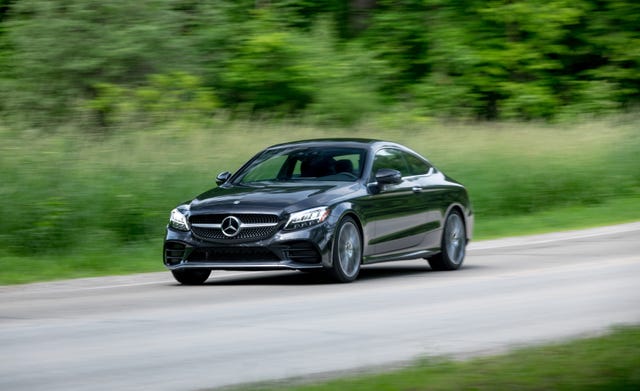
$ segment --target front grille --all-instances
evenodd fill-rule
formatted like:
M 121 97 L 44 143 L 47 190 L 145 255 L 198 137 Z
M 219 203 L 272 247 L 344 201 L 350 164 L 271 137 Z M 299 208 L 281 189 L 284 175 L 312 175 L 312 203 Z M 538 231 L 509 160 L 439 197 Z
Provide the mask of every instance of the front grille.
M 180 243 L 174 242 L 167 242 L 164 249 L 165 261 L 166 265 L 174 265 L 180 263 L 184 256 L 186 247 L 185 245 Z
M 206 224 L 220 224 L 225 217 L 232 216 L 238 218 L 242 223 L 249 224 L 258 224 L 256 223 L 265 224 L 277 224 L 279 220 L 277 215 L 269 214 L 234 214 L 226 213 L 224 214 L 216 214 L 194 215 L 189 218 L 191 224 L 205 223 Z
M 203 239 L 222 240 L 258 240 L 265 239 L 276 233 L 277 226 L 271 227 L 249 228 L 244 228 L 235 236 L 231 238 L 224 235 L 220 229 L 216 228 L 212 228 L 192 227 L 193 234 Z
M 279 220 L 277 215 L 267 214 L 219 214 L 197 215 L 189 217 L 192 225 L 192 231 L 194 235 L 203 239 L 219 241 L 242 240 L 260 240 L 268 238 L 272 236 L 276 233 Z M 233 216 L 239 220 L 243 225 L 252 224 L 272 224 L 271 226 L 255 227 L 242 227 L 237 235 L 231 237 L 225 236 L 220 227 L 198 227 L 197 224 L 221 224 L 224 219 L 229 216 Z
M 281 261 L 273 252 L 266 248 L 262 247 L 224 247 L 222 248 L 202 248 L 196 249 L 189 255 L 188 260 L 191 262 L 213 262 L 217 261 L 224 262 L 232 262 L 236 261 L 241 262 L 264 261 Z

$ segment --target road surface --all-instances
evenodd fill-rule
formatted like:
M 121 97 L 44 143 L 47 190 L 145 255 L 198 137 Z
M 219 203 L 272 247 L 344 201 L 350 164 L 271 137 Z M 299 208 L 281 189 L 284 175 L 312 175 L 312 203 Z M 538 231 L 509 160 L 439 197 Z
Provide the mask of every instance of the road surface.
M 0 287 L 0 390 L 189 390 L 292 377 L 304 378 L 366 367 L 388 367 L 423 356 L 440 355 L 459 357 L 503 351 L 515 347 L 598 333 L 619 324 L 640 324 L 640 223 L 622 225 L 581 231 L 471 243 L 464 268 L 455 272 L 432 272 L 423 260 L 375 265 L 362 270 L 360 279 L 350 285 L 328 284 L 318 276 L 297 272 L 215 272 L 206 285 L 194 287 L 176 285 L 168 272 Z

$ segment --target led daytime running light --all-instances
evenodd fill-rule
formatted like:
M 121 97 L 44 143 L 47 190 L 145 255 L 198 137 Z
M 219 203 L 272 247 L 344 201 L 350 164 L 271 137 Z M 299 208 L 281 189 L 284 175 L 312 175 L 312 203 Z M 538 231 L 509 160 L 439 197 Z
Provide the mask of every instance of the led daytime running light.
M 294 213 L 290 216 L 289 220 L 286 226 L 287 229 L 297 229 L 306 227 L 314 225 L 322 222 L 326 220 L 329 215 L 329 208 L 325 207 L 319 207 L 321 208 L 316 208 Z

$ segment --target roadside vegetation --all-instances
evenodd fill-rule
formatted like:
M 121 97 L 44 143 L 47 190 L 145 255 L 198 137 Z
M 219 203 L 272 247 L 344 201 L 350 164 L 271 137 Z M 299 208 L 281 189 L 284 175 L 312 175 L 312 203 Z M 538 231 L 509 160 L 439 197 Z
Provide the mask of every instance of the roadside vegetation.
M 468 187 L 476 213 L 475 239 L 579 228 L 640 219 L 640 166 L 636 163 L 640 150 L 640 121 L 634 116 L 621 116 L 605 120 L 569 125 L 522 123 L 443 124 L 438 122 L 403 121 L 402 117 L 377 119 L 356 126 L 331 128 L 272 121 L 253 122 L 214 120 L 200 126 L 185 122 L 172 122 L 150 129 L 123 129 L 107 136 L 60 130 L 52 134 L 26 133 L 0 129 L 0 174 L 2 178 L 0 213 L 3 228 L 0 234 L 0 283 L 5 284 L 64 278 L 161 270 L 162 239 L 169 212 L 174 206 L 213 186 L 216 173 L 226 170 L 233 171 L 254 154 L 268 145 L 289 140 L 322 137 L 367 137 L 393 140 L 408 145 L 430 158 L 435 165 Z
M 636 0 L 547 0 L 542 8 L 538 0 L 498 1 L 386 0 L 137 0 L 0 0 L 0 114 L 42 127 L 75 121 L 103 131 L 141 118 L 158 122 L 177 116 L 208 115 L 221 108 L 240 118 L 287 118 L 301 115 L 321 124 L 351 125 L 380 112 L 404 111 L 420 116 L 474 120 L 567 120 L 583 114 L 604 115 L 635 109 L 640 101 L 640 58 L 635 50 L 640 44 L 640 6 Z
M 250 390 L 319 391 L 346 390 L 356 391 L 381 390 L 389 391 L 486 390 L 636 390 L 640 388 L 640 328 L 636 327 L 617 328 L 609 335 L 544 346 L 520 349 L 506 354 L 459 361 L 435 358 L 428 358 L 410 367 L 387 373 L 354 375 L 335 380 L 295 386 L 281 382 L 250 387 L 239 387 L 234 389 Z

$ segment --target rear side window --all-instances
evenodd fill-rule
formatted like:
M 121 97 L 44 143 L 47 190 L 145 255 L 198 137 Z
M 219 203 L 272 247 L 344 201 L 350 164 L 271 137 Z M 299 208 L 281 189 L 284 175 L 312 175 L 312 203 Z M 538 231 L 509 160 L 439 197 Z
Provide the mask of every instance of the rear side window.
M 423 175 L 427 174 L 430 170 L 432 166 L 430 164 L 414 155 L 410 154 L 405 154 L 406 159 L 409 169 L 410 175 Z

